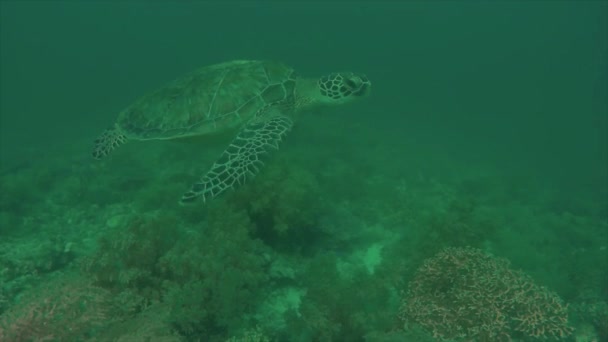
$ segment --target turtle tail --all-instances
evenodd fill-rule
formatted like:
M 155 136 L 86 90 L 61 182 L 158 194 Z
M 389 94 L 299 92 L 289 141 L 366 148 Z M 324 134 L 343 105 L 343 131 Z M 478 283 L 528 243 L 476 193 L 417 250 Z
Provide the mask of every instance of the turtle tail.
M 103 159 L 108 155 L 115 149 L 126 142 L 127 140 L 126 136 L 120 132 L 117 126 L 115 126 L 106 130 L 95 140 L 95 144 L 94 148 L 92 152 L 92 156 L 96 159 Z

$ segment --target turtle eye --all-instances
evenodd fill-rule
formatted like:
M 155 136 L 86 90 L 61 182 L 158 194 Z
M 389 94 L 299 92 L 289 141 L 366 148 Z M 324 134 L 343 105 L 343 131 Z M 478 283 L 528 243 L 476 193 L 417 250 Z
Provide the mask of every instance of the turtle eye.
M 346 79 L 345 81 L 345 85 L 350 89 L 352 90 L 357 88 L 357 83 L 351 79 Z

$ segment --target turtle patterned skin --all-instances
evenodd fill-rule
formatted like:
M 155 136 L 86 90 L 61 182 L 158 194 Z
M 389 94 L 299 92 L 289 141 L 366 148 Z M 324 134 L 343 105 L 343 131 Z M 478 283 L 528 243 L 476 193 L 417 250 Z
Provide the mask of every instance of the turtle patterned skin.
M 169 83 L 163 87 L 140 98 L 121 112 L 113 127 L 103 132 L 96 141 L 92 154 L 95 159 L 105 158 L 115 149 L 130 140 L 144 140 L 175 139 L 194 136 L 207 135 L 235 130 L 236 134 L 232 142 L 206 173 L 181 197 L 181 203 L 188 203 L 200 198 L 205 202 L 228 190 L 243 184 L 258 172 L 262 164 L 261 158 L 278 147 L 279 143 L 291 128 L 298 113 L 317 106 L 342 104 L 366 96 L 372 85 L 364 75 L 349 72 L 331 74 L 318 79 L 303 79 L 298 77 L 292 68 L 282 63 L 267 61 L 249 61 L 239 60 L 204 67 Z

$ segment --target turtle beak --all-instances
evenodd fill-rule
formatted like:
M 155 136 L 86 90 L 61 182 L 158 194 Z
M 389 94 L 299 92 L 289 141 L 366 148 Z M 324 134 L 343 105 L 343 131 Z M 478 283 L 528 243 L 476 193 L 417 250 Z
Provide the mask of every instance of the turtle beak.
M 371 83 L 365 75 L 360 75 L 356 78 L 358 78 L 359 83 L 357 87 L 353 92 L 353 96 L 361 97 L 369 95 L 369 94 L 371 90 Z

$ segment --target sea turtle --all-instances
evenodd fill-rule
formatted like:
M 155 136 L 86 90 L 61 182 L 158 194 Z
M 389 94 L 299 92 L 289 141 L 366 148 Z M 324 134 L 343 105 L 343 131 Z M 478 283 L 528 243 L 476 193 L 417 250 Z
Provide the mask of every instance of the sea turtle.
M 214 198 L 227 190 L 242 184 L 249 178 L 256 174 L 262 164 L 261 157 L 272 149 L 278 149 L 279 143 L 292 126 L 296 113 L 321 105 L 333 105 L 346 103 L 365 96 L 370 92 L 371 84 L 365 75 L 349 72 L 332 73 L 317 79 L 299 78 L 292 68 L 282 63 L 270 61 L 237 60 L 201 68 L 164 86 L 140 98 L 120 113 L 114 126 L 104 132 L 96 141 L 92 154 L 94 158 L 101 159 L 128 140 L 175 139 L 234 130 L 235 136 L 231 143 L 203 176 L 181 198 L 180 203 L 189 203 L 200 197 L 204 201 Z

